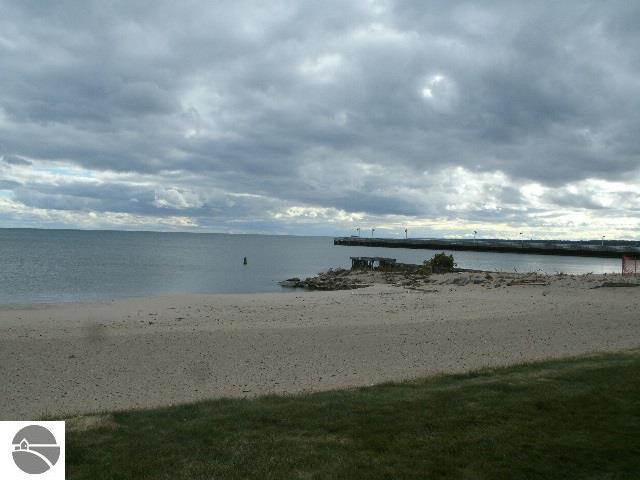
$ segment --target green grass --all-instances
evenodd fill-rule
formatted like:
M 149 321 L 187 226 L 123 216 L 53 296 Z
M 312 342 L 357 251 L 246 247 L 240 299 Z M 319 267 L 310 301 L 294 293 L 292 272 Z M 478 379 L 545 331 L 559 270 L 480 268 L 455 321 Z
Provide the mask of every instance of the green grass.
M 286 397 L 273 396 L 250 400 L 216 400 L 175 407 L 108 414 L 94 429 L 67 432 L 67 478 L 72 479 L 273 479 L 409 479 L 413 478 L 474 479 L 640 479 L 640 350 L 618 354 L 586 357 L 357 389 Z

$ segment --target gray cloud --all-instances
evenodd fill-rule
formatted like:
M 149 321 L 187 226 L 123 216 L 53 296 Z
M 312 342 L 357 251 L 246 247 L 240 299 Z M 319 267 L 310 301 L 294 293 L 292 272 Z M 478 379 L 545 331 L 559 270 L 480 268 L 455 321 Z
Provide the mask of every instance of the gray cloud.
M 287 231 L 287 224 L 307 220 L 275 214 L 299 206 L 364 215 L 372 221 L 386 217 L 519 224 L 533 221 L 531 215 L 560 208 L 583 208 L 595 214 L 612 207 L 591 198 L 598 193 L 566 193 L 566 185 L 596 179 L 631 185 L 638 177 L 640 153 L 640 53 L 637 49 L 640 7 L 628 2 L 488 2 L 478 6 L 457 2 L 330 1 L 326 2 L 109 2 L 0 2 L 0 65 L 3 87 L 0 91 L 1 188 L 11 192 L 13 223 L 32 209 L 86 212 L 112 212 L 161 218 L 172 215 L 187 216 L 205 228 L 256 225 L 257 230 Z M 45 173 L 64 166 L 78 169 L 95 179 L 46 177 Z M 527 183 L 550 189 L 537 203 L 522 192 Z M 316 219 L 319 224 L 332 222 L 333 211 Z M 19 173 L 30 164 L 43 175 Z M 636 205 L 630 202 L 626 211 L 632 216 Z
M 33 164 L 29 161 L 19 157 L 12 155 L 6 155 L 2 157 L 0 157 L 0 161 L 2 161 L 8 165 L 17 165 L 28 166 Z

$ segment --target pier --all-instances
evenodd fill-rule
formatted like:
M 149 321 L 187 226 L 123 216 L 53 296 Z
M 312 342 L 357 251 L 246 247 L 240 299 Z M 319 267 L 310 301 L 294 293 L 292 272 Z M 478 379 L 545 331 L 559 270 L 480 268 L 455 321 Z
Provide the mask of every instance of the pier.
M 604 245 L 599 241 L 563 241 L 535 240 L 459 239 L 410 239 L 368 238 L 352 236 L 350 237 L 334 237 L 334 245 L 418 249 L 460 251 L 472 251 L 506 253 L 595 257 L 619 258 L 624 256 L 640 258 L 640 245 L 636 242 L 620 242 L 614 245 L 606 241 Z

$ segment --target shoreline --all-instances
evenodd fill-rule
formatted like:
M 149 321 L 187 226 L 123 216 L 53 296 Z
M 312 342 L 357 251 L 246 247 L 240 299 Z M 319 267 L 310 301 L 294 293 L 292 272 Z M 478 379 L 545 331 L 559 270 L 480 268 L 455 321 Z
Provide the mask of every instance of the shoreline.
M 77 298 L 66 300 L 54 300 L 11 302 L 0 302 L 0 309 L 23 308 L 42 306 L 69 305 L 74 304 L 90 304 L 116 301 L 141 300 L 167 296 L 210 295 L 246 295 L 281 294 L 296 291 L 301 292 L 315 290 L 302 287 L 294 288 L 288 285 L 284 285 L 289 279 L 281 278 L 273 280 L 273 290 L 267 290 L 243 292 L 163 292 L 126 296 L 108 296 L 97 298 Z M 456 267 L 452 273 L 486 274 L 495 275 L 536 275 L 550 277 L 562 276 L 579 277 L 589 276 L 620 277 L 621 275 L 617 270 L 609 272 L 566 273 L 562 272 L 549 273 L 529 271 L 525 272 L 462 268 Z M 351 271 L 342 267 L 331 267 L 305 279 L 314 279 L 333 270 Z M 421 267 L 423 264 L 403 264 L 409 266 Z M 274 288 L 279 285 L 280 290 Z
M 97 304 L 133 300 L 142 300 L 174 296 L 178 297 L 183 296 L 211 296 L 220 295 L 224 296 L 229 295 L 253 295 L 272 294 L 277 295 L 285 293 L 289 293 L 291 289 L 281 287 L 281 290 L 254 292 L 217 292 L 213 293 L 199 292 L 170 292 L 145 295 L 123 296 L 113 296 L 101 298 L 93 298 L 53 301 L 36 301 L 12 303 L 0 303 L 0 310 L 7 309 L 16 309 L 23 308 L 27 309 L 31 307 L 46 306 L 83 305 Z
M 590 353 L 619 351 L 640 346 L 640 297 L 634 288 L 594 288 L 608 282 L 615 283 L 621 275 L 539 276 L 544 282 L 526 280 L 527 275 L 489 274 L 463 272 L 419 278 L 365 271 L 356 275 L 371 276 L 372 287 L 334 291 L 167 295 L 96 302 L 0 306 L 0 379 L 4 387 L 0 395 L 0 419 L 35 418 L 44 415 L 73 415 L 110 410 L 153 407 L 220 397 L 250 397 L 267 394 L 289 394 L 366 385 Z

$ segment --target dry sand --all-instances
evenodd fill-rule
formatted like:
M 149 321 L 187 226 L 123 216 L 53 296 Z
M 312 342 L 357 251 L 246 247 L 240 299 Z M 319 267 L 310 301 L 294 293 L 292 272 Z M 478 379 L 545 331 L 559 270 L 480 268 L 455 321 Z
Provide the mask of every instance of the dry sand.
M 323 292 L 294 292 L 281 294 L 183 295 L 93 303 L 19 306 L 0 306 L 0 419 L 31 419 L 44 415 L 69 415 L 107 410 L 150 407 L 224 396 L 237 397 L 333 389 L 556 357 L 640 347 L 640 288 L 592 288 L 606 281 L 630 281 L 619 277 L 594 275 L 542 277 L 463 273 L 433 276 L 426 281 L 403 275 L 372 274 L 366 282 L 389 282 L 358 290 Z

